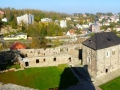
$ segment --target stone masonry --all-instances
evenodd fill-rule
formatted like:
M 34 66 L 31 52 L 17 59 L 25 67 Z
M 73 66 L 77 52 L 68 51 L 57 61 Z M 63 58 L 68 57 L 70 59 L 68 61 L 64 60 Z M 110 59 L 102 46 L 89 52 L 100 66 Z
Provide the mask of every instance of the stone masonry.
M 21 49 L 19 50 L 21 54 L 25 55 L 26 57 L 21 59 L 20 61 L 20 65 L 23 67 L 36 67 L 51 66 L 57 66 L 59 64 L 63 64 L 68 63 L 72 65 L 76 64 L 80 64 L 81 62 L 78 57 L 79 57 L 79 53 L 78 53 L 81 48 L 82 45 L 80 44 L 73 44 L 69 45 L 66 45 L 54 48 L 48 48 L 44 50 L 45 49 Z
M 98 50 L 94 50 L 88 47 L 84 46 L 83 47 L 83 62 L 85 66 L 85 64 L 88 65 L 88 69 L 89 71 L 92 75 L 93 76 L 100 76 L 112 71 L 113 71 L 119 68 L 120 66 L 120 45 L 115 45 L 117 46 L 114 46 Z

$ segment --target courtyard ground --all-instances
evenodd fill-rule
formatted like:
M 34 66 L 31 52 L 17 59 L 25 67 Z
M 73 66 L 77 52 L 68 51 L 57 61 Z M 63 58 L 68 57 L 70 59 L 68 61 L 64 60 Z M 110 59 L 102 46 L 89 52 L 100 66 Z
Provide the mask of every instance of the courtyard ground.
M 24 70 L 15 72 L 9 72 L 0 74 L 0 82 L 7 83 L 11 83 L 15 84 L 29 87 L 42 90 L 48 90 L 50 88 L 57 88 L 57 87 L 61 89 L 66 88 L 77 83 L 78 81 L 69 68 L 66 64 L 57 66 L 49 67 L 40 67 L 32 68 L 28 68 Z M 62 79 L 61 77 L 62 75 Z M 66 68 L 68 69 L 65 69 Z

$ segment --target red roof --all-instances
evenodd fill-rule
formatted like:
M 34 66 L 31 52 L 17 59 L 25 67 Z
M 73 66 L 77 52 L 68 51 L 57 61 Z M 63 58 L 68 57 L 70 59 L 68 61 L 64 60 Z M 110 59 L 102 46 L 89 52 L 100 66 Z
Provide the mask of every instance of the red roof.
M 75 30 L 69 30 L 69 31 L 71 35 L 74 34 L 75 34 Z
M 2 11 L 0 11 L 0 14 L 6 14 Z
M 10 48 L 10 50 L 14 50 L 21 49 L 26 49 L 27 47 L 21 43 L 19 42 L 15 42 Z

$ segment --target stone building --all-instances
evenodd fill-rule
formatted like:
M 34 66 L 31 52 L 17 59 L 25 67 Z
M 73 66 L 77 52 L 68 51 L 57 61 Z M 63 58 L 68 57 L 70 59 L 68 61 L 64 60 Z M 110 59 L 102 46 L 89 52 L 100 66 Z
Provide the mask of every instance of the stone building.
M 114 70 L 119 68 L 120 66 L 120 38 L 115 35 L 114 33 L 110 32 L 102 32 L 100 33 L 95 33 L 95 35 L 83 42 L 83 44 L 82 48 L 83 54 L 82 53 L 83 57 L 82 56 L 83 60 L 83 65 L 87 65 L 88 66 L 88 70 L 90 74 L 94 77 L 98 77 L 102 75 L 104 75 L 109 72 L 114 71 Z
M 92 24 L 90 27 L 90 31 L 96 33 L 96 32 L 100 32 L 100 26 L 96 23 Z
M 98 17 L 96 17 L 94 24 L 91 24 L 90 27 L 90 31 L 95 33 L 100 32 L 100 24 L 98 22 Z

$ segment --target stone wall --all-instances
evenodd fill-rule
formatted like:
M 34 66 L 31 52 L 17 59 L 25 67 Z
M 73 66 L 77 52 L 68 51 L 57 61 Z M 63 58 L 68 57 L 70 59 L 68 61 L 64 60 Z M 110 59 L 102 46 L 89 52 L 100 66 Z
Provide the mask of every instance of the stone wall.
M 88 47 L 83 45 L 82 47 L 83 53 L 82 51 L 82 56 L 83 60 L 82 58 L 83 62 L 83 65 L 88 65 L 88 69 L 89 73 L 93 76 L 96 76 L 97 74 L 96 69 L 97 71 L 97 64 L 96 60 L 97 62 L 96 57 L 97 59 L 96 55 L 97 55 L 96 51 Z
M 120 45 L 118 45 L 110 47 L 103 49 L 98 50 L 94 50 L 88 47 L 83 45 L 82 47 L 83 51 L 83 65 L 88 65 L 88 69 L 90 73 L 93 77 L 97 77 L 96 76 L 98 77 L 104 75 L 109 72 L 113 71 L 119 68 L 120 68 Z
M 100 76 L 112 71 L 113 71 L 119 68 L 120 66 L 120 57 L 119 59 L 120 53 L 120 45 L 117 45 L 115 46 L 103 49 L 97 51 L 97 76 Z
M 70 55 L 64 54 L 60 54 L 62 55 L 47 56 L 40 57 L 36 57 L 28 58 L 29 57 L 23 58 L 22 62 L 21 60 L 22 67 L 27 67 L 25 66 L 30 67 L 37 67 L 52 66 L 56 66 L 60 64 L 72 64 L 70 65 L 81 63 L 81 60 L 79 60 L 75 58 Z
M 79 53 L 78 52 L 79 48 L 80 50 L 82 46 L 81 44 L 73 44 L 69 45 L 66 45 L 54 48 L 40 49 L 19 49 L 20 53 L 25 54 L 23 55 L 27 54 L 27 57 L 40 56 L 48 56 L 60 54 L 71 54 L 75 56 L 78 56 Z
M 70 45 L 66 45 L 54 48 L 48 48 L 44 50 L 45 49 L 21 49 L 19 50 L 21 54 L 23 54 L 28 57 L 23 58 L 20 62 L 23 67 L 36 67 L 51 66 L 55 66 L 59 64 L 61 64 L 68 63 L 72 65 L 75 64 L 80 64 L 81 62 L 78 57 L 79 57 L 79 48 L 80 50 L 82 45 L 80 44 L 72 44 Z

